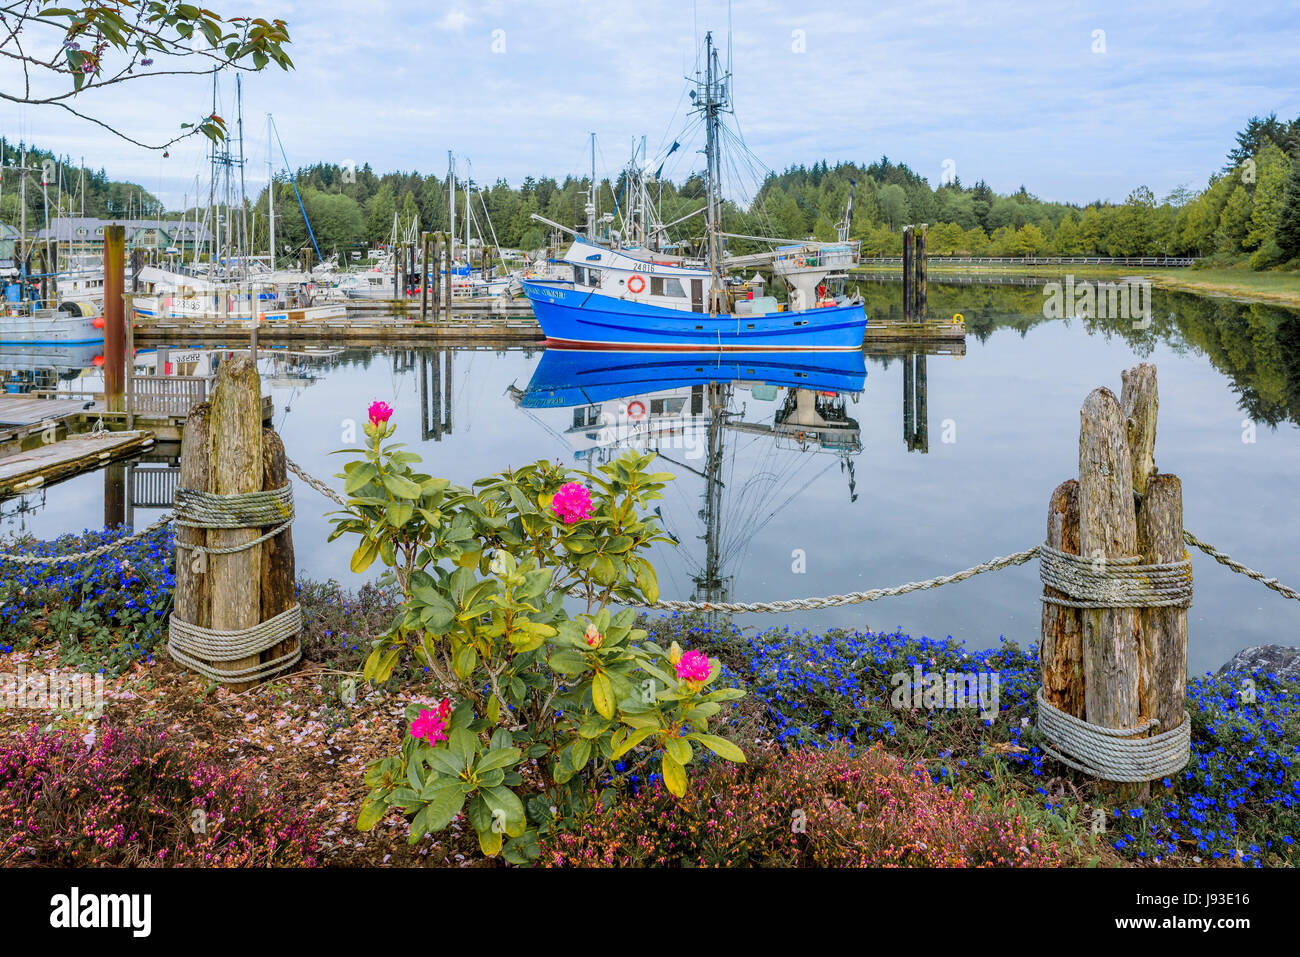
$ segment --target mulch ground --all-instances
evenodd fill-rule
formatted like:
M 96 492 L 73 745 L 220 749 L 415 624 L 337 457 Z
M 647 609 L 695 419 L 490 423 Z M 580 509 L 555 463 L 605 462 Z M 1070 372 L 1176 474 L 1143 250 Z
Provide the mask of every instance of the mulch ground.
M 215 764 L 239 767 L 250 779 L 302 811 L 318 831 L 325 866 L 482 866 L 474 834 L 461 832 L 457 825 L 414 846 L 408 844 L 406 823 L 394 812 L 368 833 L 358 832 L 354 822 L 367 789 L 362 779 L 368 762 L 396 753 L 406 729 L 404 707 L 411 701 L 429 702 L 428 688 L 392 691 L 369 688 L 357 678 L 355 702 L 346 702 L 341 683 L 343 673 L 306 661 L 291 674 L 239 693 L 214 685 L 162 658 L 105 682 L 103 721 L 120 726 L 154 721 Z M 33 726 L 91 728 L 94 720 L 71 712 L 30 708 L 4 708 L 0 703 L 0 736 Z M 15 651 L 0 661 L 0 670 L 12 674 L 63 671 L 53 651 Z

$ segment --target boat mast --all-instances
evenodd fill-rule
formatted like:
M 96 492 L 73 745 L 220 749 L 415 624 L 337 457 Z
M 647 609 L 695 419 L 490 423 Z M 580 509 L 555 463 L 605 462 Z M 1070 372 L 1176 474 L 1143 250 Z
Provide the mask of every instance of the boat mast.
M 596 242 L 596 135 L 594 131 L 590 134 L 591 142 L 591 177 L 589 183 L 589 196 L 586 209 L 587 225 L 587 237 L 590 242 Z
M 456 209 L 455 192 L 456 194 L 454 160 L 452 151 L 448 149 L 450 210 L 449 221 L 449 241 L 451 245 L 451 258 L 453 265 L 455 261 L 455 253 L 454 246 L 456 234 Z
M 274 271 L 276 258 L 275 235 L 274 190 L 274 179 L 272 167 L 272 125 L 271 115 L 268 111 L 267 116 L 268 142 L 268 157 L 267 161 L 268 177 L 268 206 L 270 267 Z
M 245 283 L 248 279 L 248 266 L 247 259 L 251 252 L 251 244 L 248 232 L 247 205 L 246 196 L 244 140 L 242 110 L 242 77 L 236 73 L 237 99 L 237 114 L 239 137 L 239 187 L 241 206 L 241 231 L 240 266 L 241 278 Z
M 706 35 L 705 80 L 696 98 L 696 108 L 704 113 L 706 130 L 706 259 L 710 273 L 709 314 L 714 317 L 722 310 L 723 284 L 720 226 L 720 113 L 727 108 L 727 86 L 729 75 L 720 71 L 717 52 L 710 31 Z

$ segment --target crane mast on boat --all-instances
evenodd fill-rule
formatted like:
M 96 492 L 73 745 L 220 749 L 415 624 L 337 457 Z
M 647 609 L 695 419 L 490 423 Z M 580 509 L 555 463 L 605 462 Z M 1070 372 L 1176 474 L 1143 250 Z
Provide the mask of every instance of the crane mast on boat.
M 730 109 L 728 92 L 730 73 L 721 71 L 718 54 L 710 31 L 705 39 L 705 74 L 702 82 L 697 79 L 697 90 L 692 92 L 696 111 L 702 113 L 705 119 L 706 187 L 706 261 L 710 274 L 709 314 L 714 317 L 722 310 L 723 290 L 723 255 L 720 219 L 721 205 L 720 173 L 721 163 L 720 113 Z

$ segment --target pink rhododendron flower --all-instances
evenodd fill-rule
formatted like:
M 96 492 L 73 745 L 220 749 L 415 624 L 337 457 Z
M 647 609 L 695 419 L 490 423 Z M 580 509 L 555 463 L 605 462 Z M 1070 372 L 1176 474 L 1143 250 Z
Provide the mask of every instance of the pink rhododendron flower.
M 588 490 L 577 482 L 570 482 L 563 485 L 554 497 L 551 506 L 553 512 L 567 524 L 571 524 L 589 517 L 592 512 L 592 503 Z
M 708 658 L 698 650 L 691 650 L 682 655 L 675 665 L 679 680 L 691 682 L 703 682 L 709 677 L 710 665 Z
M 445 698 L 438 704 L 438 716 L 444 720 L 450 717 L 452 710 L 451 703 L 449 698 Z
M 588 646 L 594 649 L 599 648 L 603 641 L 603 636 L 599 631 L 594 623 L 589 623 L 585 632 L 585 640 Z
M 381 425 L 386 423 L 393 414 L 394 410 L 386 403 L 382 401 L 377 400 L 370 405 L 368 410 L 369 420 L 372 425 Z
M 421 707 L 418 717 L 411 724 L 410 732 L 413 737 L 425 739 L 430 745 L 434 745 L 441 741 L 447 740 L 445 719 L 438 713 L 443 709 L 441 704 L 437 713 Z

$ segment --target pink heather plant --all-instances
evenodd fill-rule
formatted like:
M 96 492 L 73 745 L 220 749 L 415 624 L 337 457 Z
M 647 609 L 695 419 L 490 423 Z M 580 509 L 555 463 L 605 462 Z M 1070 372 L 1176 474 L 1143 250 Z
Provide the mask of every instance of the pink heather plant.
M 386 403 L 382 401 L 377 400 L 369 406 L 368 410 L 369 420 L 371 424 L 376 426 L 386 424 L 393 414 L 394 410 Z
M 593 508 L 589 492 L 585 487 L 575 482 L 570 482 L 563 485 L 554 497 L 551 507 L 553 512 L 563 520 L 565 524 L 571 524 L 589 517 Z
M 680 681 L 697 682 L 701 683 L 709 678 L 710 666 L 707 656 L 697 650 L 691 650 L 682 655 L 676 664 L 677 675 Z
M 446 729 L 446 722 L 442 713 L 444 705 L 448 705 L 445 699 L 437 712 L 421 708 L 417 717 L 411 724 L 410 732 L 411 736 L 424 739 L 431 745 L 435 745 L 441 741 L 447 740 Z

